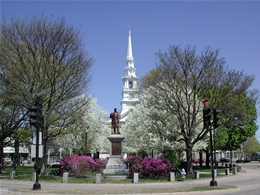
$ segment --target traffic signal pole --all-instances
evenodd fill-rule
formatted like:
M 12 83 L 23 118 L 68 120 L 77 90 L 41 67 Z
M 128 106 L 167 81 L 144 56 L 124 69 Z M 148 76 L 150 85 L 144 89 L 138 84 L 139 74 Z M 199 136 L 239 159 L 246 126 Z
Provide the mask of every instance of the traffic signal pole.
M 203 117 L 204 129 L 205 129 L 210 132 L 210 144 L 211 162 L 211 168 L 212 180 L 210 182 L 210 186 L 216 186 L 218 185 L 216 179 L 215 181 L 214 164 L 217 164 L 216 163 L 216 157 L 215 153 L 213 156 L 213 132 L 212 134 L 213 129 L 212 126 L 214 126 L 214 120 L 212 125 L 211 118 L 212 110 L 209 106 L 208 108 L 208 101 L 209 100 L 205 99 L 201 102 L 204 104 L 203 113 Z M 214 138 L 215 140 L 215 135 Z M 214 145 L 215 147 L 215 144 Z M 214 149 L 215 151 L 215 148 Z M 215 160 L 215 163 L 214 162 Z
M 212 132 L 213 128 L 209 127 L 211 128 L 208 129 L 210 133 L 210 144 L 211 160 L 211 168 L 212 180 L 210 182 L 210 186 L 216 186 L 218 185 L 216 180 L 215 180 L 214 165 L 214 161 L 216 162 L 216 160 L 214 156 L 214 160 L 213 158 L 213 136 Z M 215 153 L 214 155 L 215 156 Z
M 232 172 L 233 164 L 232 166 L 233 161 L 232 163 L 233 153 L 232 155 L 233 152 L 232 151 L 233 149 L 231 144 L 230 149 L 230 164 L 231 164 L 230 168 L 230 172 Z
M 36 178 L 35 182 L 33 186 L 33 190 L 39 190 L 41 189 L 41 185 L 38 180 L 39 170 L 39 124 L 37 124 L 36 127 L 36 163 L 35 167 L 36 171 Z
M 34 167 L 36 171 L 36 178 L 35 182 L 33 186 L 33 190 L 41 190 L 41 185 L 38 180 L 39 170 L 40 169 L 39 162 L 39 133 L 40 129 L 42 126 L 42 101 L 40 97 L 38 95 L 36 98 L 36 104 L 30 108 L 30 124 L 36 128 L 36 150 L 35 163 Z

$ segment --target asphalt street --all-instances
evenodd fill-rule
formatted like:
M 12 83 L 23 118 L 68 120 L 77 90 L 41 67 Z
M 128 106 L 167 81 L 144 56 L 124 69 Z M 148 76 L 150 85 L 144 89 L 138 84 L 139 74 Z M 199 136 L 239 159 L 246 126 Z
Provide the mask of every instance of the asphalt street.
M 239 164 L 242 168 L 241 172 L 235 175 L 224 176 L 222 177 L 217 177 L 216 180 L 219 186 L 236 186 L 239 188 L 230 190 L 212 191 L 197 192 L 173 193 L 162 193 L 164 195 L 175 194 L 181 195 L 184 194 L 204 194 L 241 195 L 260 195 L 260 162 L 253 162 L 251 163 Z M 190 180 L 179 182 L 151 183 L 122 184 L 102 184 L 102 182 L 99 184 L 69 184 L 61 183 L 41 182 L 41 191 L 45 189 L 60 190 L 70 190 L 74 189 L 81 190 L 98 190 L 122 189 L 126 191 L 130 189 L 161 188 L 185 187 L 200 186 L 209 186 L 211 179 L 207 178 L 208 179 Z M 19 195 L 17 194 L 24 195 L 27 193 L 14 192 L 11 190 L 18 189 L 31 189 L 34 183 L 30 181 L 23 181 L 2 179 L 0 181 L 0 195 Z M 153 195 L 157 195 L 162 194 L 160 193 L 152 193 Z M 41 194 L 37 191 L 37 195 Z

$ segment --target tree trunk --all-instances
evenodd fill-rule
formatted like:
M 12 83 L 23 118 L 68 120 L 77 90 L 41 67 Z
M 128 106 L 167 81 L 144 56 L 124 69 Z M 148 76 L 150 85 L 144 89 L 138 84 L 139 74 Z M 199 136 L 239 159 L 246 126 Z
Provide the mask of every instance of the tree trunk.
M 202 167 L 203 161 L 202 150 L 200 150 L 199 153 L 199 161 L 200 167 Z
M 186 170 L 187 174 L 193 175 L 193 171 L 192 158 L 192 145 L 193 147 L 192 143 L 186 142 L 186 151 L 187 165 Z
M 14 159 L 13 163 L 15 168 L 20 166 L 20 161 L 19 146 L 19 140 L 16 135 L 15 140 L 15 145 L 14 143 L 15 147 L 15 152 Z
M 43 157 L 41 161 L 41 175 L 47 175 L 47 157 L 48 159 L 47 150 L 47 146 L 48 138 L 47 133 L 48 133 L 43 127 L 42 132 L 43 139 L 42 137 L 43 151 Z
M 206 157 L 206 167 L 209 167 L 210 161 L 209 163 L 210 159 L 210 155 L 209 148 L 203 149 L 204 153 L 205 151 Z

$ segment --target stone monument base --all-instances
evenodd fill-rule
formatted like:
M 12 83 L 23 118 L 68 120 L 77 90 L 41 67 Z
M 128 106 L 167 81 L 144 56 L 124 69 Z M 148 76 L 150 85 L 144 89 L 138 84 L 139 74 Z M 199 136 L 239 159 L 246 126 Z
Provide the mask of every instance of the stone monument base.
M 104 175 L 105 174 L 125 174 L 129 171 L 128 170 L 125 163 L 124 162 L 123 158 L 120 156 L 113 156 L 111 157 L 110 157 L 107 163 L 106 167 L 107 168 L 103 170 Z
M 104 174 L 126 174 L 128 171 L 127 167 L 122 157 L 122 142 L 124 139 L 124 137 L 122 135 L 118 134 L 113 134 L 107 137 L 109 139 L 111 143 L 110 152 L 110 157 L 107 163 L 106 167 L 103 171 Z

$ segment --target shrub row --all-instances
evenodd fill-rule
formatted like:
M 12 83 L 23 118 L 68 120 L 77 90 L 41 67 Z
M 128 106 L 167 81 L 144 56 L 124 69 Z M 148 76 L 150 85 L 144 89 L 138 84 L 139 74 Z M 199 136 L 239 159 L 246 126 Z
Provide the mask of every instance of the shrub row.
M 105 169 L 107 161 L 101 158 L 95 160 L 89 156 L 75 155 L 71 155 L 69 156 L 63 157 L 60 161 L 60 165 L 61 173 L 68 172 L 70 176 L 78 177 L 82 177 L 87 174 L 87 172 L 91 171 L 96 172 L 101 172 Z
M 129 166 L 129 170 L 127 174 L 128 177 L 133 177 L 133 173 L 138 172 L 140 178 L 147 178 L 145 177 L 152 178 L 157 178 L 162 177 L 168 175 L 169 172 L 173 172 L 175 170 L 174 169 L 170 161 L 170 160 L 167 159 L 163 157 L 156 158 L 146 157 L 143 160 L 141 157 L 137 156 L 130 156 L 125 159 L 126 164 L 127 162 Z

